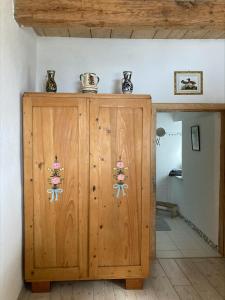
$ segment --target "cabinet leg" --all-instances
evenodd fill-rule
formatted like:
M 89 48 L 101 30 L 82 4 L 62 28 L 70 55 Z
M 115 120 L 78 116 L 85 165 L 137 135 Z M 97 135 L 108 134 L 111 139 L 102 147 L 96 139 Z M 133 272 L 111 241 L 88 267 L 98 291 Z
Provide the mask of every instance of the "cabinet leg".
M 32 289 L 32 293 L 43 293 L 50 292 L 50 282 L 46 281 L 47 282 L 33 282 L 31 283 Z
M 143 289 L 144 279 L 138 278 L 140 279 L 125 279 L 125 289 Z

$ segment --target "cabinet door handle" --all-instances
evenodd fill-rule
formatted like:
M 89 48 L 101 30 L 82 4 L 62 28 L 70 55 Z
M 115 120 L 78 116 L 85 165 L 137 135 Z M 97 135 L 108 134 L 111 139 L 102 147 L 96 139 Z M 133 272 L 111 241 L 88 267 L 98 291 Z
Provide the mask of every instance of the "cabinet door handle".
M 97 191 L 96 190 L 96 186 L 94 184 L 93 188 L 93 192 Z

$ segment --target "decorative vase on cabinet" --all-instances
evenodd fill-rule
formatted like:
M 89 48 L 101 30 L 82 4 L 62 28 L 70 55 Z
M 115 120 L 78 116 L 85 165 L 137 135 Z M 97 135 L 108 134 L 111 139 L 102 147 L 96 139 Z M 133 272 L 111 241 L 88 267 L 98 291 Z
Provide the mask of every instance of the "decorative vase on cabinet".
M 141 288 L 145 277 L 149 275 L 150 239 L 150 210 L 151 206 L 150 191 L 150 116 L 151 104 L 149 96 L 123 95 L 42 94 L 38 93 L 25 93 L 24 98 L 24 169 L 25 243 L 25 281 L 31 282 L 33 291 L 45 291 L 49 289 L 51 281 L 95 279 L 126 279 L 126 288 Z M 115 193 L 115 181 L 114 174 L 116 165 L 120 167 L 124 165 L 125 173 L 119 171 L 119 179 L 125 180 L 126 192 L 122 191 Z

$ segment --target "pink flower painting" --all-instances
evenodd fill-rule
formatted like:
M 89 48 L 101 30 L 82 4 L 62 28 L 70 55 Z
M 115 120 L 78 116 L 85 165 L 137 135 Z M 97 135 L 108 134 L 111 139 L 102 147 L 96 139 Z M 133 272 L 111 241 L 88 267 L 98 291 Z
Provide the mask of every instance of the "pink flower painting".
M 125 175 L 123 174 L 119 174 L 117 177 L 118 180 L 120 181 L 124 181 L 125 179 Z
M 117 165 L 116 163 L 117 168 L 121 169 L 124 168 L 124 163 L 121 161 L 117 161 Z
M 60 178 L 58 177 L 52 177 L 51 179 L 51 183 L 55 185 L 59 184 L 60 182 Z
M 60 163 L 58 162 L 54 162 L 52 166 L 53 169 L 60 169 Z

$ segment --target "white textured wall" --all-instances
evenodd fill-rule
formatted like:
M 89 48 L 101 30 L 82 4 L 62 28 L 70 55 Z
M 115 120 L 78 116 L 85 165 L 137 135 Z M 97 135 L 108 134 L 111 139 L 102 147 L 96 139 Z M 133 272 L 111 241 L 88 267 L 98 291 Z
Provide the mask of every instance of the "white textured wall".
M 170 188 L 172 197 L 175 203 L 179 205 L 181 213 L 203 231 L 214 243 L 218 245 L 219 196 L 220 164 L 220 117 L 219 113 L 184 113 L 179 115 L 178 119 L 183 119 L 183 140 L 182 144 L 183 150 L 182 160 L 183 172 L 183 180 L 178 180 L 175 178 L 171 178 L 171 184 Z M 190 126 L 200 125 L 201 152 L 192 151 L 190 132 Z
M 164 137 L 160 138 L 160 145 L 156 146 L 156 164 L 157 168 L 156 175 L 156 197 L 157 201 L 171 201 L 170 196 L 170 188 L 169 184 L 171 179 L 168 175 L 171 170 L 177 168 L 175 169 L 181 168 L 182 162 L 182 126 L 181 122 L 174 122 L 173 117 L 173 113 L 157 113 L 157 117 L 156 128 L 162 127 L 165 129 L 167 134 Z M 174 135 L 179 133 L 181 135 Z
M 0 19 L 1 28 L 0 43 L 0 51 L 1 55 L 0 66 L 0 80 L 1 86 L 0 90 L 1 94 L 0 101 L 0 179 L 0 275 L 0 300 L 16 300 L 22 286 L 22 166 L 21 115 L 21 96 L 24 91 L 34 90 L 35 86 L 36 58 L 36 40 L 30 31 L 20 29 L 13 18 L 13 1 L 9 0 L 0 1 L 1 6 L 0 9 L 1 14 Z
M 133 40 L 101 39 L 57 38 L 42 38 L 38 38 L 37 87 L 38 91 L 43 91 L 43 83 L 47 69 L 55 69 L 58 86 L 58 90 L 64 92 L 75 92 L 79 91 L 79 74 L 85 72 L 96 72 L 100 77 L 99 92 L 104 93 L 120 92 L 120 80 L 122 76 L 122 71 L 127 70 L 133 70 L 134 93 L 138 93 L 151 94 L 154 102 L 224 102 L 225 96 L 225 78 L 224 74 L 225 70 L 225 45 L 224 40 Z M 204 96 L 174 96 L 173 73 L 176 70 L 202 70 L 204 73 Z

